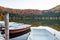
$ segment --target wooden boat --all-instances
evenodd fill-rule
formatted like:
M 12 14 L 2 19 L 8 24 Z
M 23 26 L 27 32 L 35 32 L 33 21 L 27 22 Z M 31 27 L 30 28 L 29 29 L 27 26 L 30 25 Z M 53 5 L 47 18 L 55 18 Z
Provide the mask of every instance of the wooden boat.
M 29 32 L 30 31 L 30 27 L 28 27 L 32 25 L 24 24 L 22 24 L 18 23 L 20 24 L 13 22 L 12 22 L 8 24 L 11 24 L 9 26 L 9 30 L 10 38 L 13 38 L 24 34 Z M 4 35 L 5 31 L 4 32 L 5 28 L 3 26 L 2 28 L 2 32 Z M 0 28 L 1 28 L 1 27 L 0 26 Z

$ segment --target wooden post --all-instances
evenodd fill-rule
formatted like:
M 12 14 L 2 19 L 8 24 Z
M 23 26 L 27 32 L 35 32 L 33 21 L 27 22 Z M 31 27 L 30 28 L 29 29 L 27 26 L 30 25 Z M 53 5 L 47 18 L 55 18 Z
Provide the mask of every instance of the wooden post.
M 5 16 L 4 14 L 5 18 L 5 40 L 9 40 L 9 13 L 5 12 Z

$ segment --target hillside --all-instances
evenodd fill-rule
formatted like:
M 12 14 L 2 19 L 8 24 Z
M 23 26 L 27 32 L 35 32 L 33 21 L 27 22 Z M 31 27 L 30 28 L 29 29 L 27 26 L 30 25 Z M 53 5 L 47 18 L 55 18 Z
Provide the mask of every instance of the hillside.
M 17 9 L 7 8 L 0 6 L 0 11 L 4 11 L 2 12 L 6 11 L 12 13 L 24 14 L 28 14 L 31 13 L 36 14 L 40 13 L 40 10 L 35 9 L 37 10 L 31 9 L 27 9 L 21 10 L 23 9 Z
M 20 9 L 16 9 L 8 8 L 0 6 L 0 11 L 4 12 L 5 11 L 12 13 L 23 14 L 31 14 L 29 13 L 36 14 L 41 14 L 43 12 L 48 12 L 49 11 L 56 12 L 60 11 L 60 5 L 57 6 L 49 10 L 39 10 L 35 9 L 37 10 L 31 9 L 23 9 L 25 10 Z
M 49 10 L 53 11 L 60 11 L 60 5 L 59 5 L 55 7 Z
M 4 12 L 5 11 L 10 12 L 8 13 L 12 13 L 23 14 L 31 14 L 29 13 L 36 14 L 41 14 L 43 12 L 48 12 L 49 11 L 56 12 L 60 11 L 60 5 L 57 6 L 49 10 L 39 10 L 35 9 L 37 10 L 31 9 L 23 9 L 25 10 L 21 9 L 16 9 L 8 8 L 0 6 L 0 11 Z

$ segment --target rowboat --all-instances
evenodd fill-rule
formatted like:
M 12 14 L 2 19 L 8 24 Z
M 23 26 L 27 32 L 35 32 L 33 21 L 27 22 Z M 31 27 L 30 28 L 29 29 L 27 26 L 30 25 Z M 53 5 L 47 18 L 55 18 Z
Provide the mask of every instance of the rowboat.
M 11 38 L 22 35 L 29 32 L 30 30 L 30 26 L 32 25 L 20 23 L 13 22 L 9 22 L 9 30 L 10 38 Z M 4 35 L 5 31 L 4 22 L 2 21 L 0 21 L 0 28 L 2 28 L 2 32 Z

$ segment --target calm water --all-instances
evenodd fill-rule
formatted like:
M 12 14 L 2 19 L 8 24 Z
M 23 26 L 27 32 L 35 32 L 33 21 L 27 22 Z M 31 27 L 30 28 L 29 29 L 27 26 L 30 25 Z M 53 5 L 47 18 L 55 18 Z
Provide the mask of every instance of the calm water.
M 38 22 L 44 24 L 56 24 L 60 25 L 60 20 L 42 20 L 36 19 L 34 20 L 30 19 L 27 19 L 23 20 L 16 20 L 16 22 L 19 22 L 28 23 L 26 22 L 31 23 Z M 12 21 L 14 21 L 13 19 Z
M 35 20 L 27 19 L 25 20 L 18 20 L 17 22 L 27 23 L 34 24 L 32 23 L 37 23 L 49 25 L 55 25 L 56 24 L 60 26 L 60 20 L 37 20 L 39 19 Z M 42 26 L 43 26 L 43 25 L 42 24 Z

